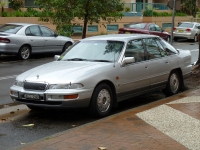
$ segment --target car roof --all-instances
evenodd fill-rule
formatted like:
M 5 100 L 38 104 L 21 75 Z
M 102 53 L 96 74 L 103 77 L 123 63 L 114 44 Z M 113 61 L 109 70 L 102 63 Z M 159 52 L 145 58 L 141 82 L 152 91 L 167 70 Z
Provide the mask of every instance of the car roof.
M 109 34 L 107 35 L 102 35 L 89 37 L 81 40 L 80 41 L 95 40 L 109 40 L 124 41 L 128 41 L 132 39 L 143 38 L 153 37 L 157 37 L 159 36 L 144 34 Z
M 38 25 L 40 24 L 36 24 L 26 23 L 7 23 L 5 24 L 10 24 L 14 25 L 12 24 L 17 25 L 21 25 L 25 26 L 34 25 Z

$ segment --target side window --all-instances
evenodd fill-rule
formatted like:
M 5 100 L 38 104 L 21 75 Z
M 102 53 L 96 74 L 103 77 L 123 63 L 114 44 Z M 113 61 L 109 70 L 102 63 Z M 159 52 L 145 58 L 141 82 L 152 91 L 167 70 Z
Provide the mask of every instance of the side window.
M 159 46 L 158 45 L 155 39 L 156 38 L 146 38 L 148 39 L 144 39 L 144 42 L 147 50 L 148 58 L 149 59 L 153 59 L 162 57 Z
M 127 44 L 126 50 L 125 53 L 125 57 L 134 57 L 136 62 L 140 62 L 145 60 L 144 48 L 142 42 L 142 40 L 140 39 L 134 39 L 136 40 L 129 41 Z
M 43 27 L 41 26 L 40 28 L 42 32 L 42 35 L 46 37 L 50 37 L 54 36 L 54 32 L 49 29 L 45 27 Z
M 155 27 L 156 31 L 160 31 L 161 33 L 162 30 L 159 26 L 155 24 Z
M 149 27 L 149 30 L 152 31 L 156 31 L 155 27 L 152 23 Z
M 31 26 L 27 28 L 25 32 L 26 35 L 29 36 L 41 36 L 41 33 L 38 26 Z
M 174 47 L 164 40 L 163 39 L 159 39 L 160 42 L 164 48 L 168 55 L 171 55 L 179 53 L 178 52 Z

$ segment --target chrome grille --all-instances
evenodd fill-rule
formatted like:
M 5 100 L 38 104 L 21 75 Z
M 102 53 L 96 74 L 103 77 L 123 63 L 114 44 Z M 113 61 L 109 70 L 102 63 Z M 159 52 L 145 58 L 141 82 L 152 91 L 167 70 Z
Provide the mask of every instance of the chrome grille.
M 28 82 L 24 82 L 24 89 L 29 90 L 46 90 L 47 84 L 45 83 L 36 83 Z

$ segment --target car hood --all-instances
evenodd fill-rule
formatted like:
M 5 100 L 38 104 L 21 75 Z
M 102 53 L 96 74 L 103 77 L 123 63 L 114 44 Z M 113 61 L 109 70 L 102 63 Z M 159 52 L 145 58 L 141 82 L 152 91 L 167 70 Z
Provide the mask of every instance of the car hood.
M 108 65 L 112 66 L 112 64 L 111 63 L 95 62 L 86 62 L 78 61 L 74 62 L 68 61 L 53 61 L 55 62 L 48 63 L 37 67 L 27 71 L 18 76 L 16 79 L 22 81 L 39 82 L 56 83 L 64 83 L 62 82 L 68 83 L 73 82 L 83 76 L 94 73 L 96 71 L 97 71 L 103 67 L 108 66 Z

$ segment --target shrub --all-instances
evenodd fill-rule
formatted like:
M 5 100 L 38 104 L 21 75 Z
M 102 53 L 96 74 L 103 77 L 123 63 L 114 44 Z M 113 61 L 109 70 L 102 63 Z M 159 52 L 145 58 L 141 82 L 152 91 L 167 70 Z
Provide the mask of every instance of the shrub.
M 10 3 L 11 7 L 15 10 L 19 10 L 20 8 L 24 7 L 24 1 L 22 0 L 11 0 Z

